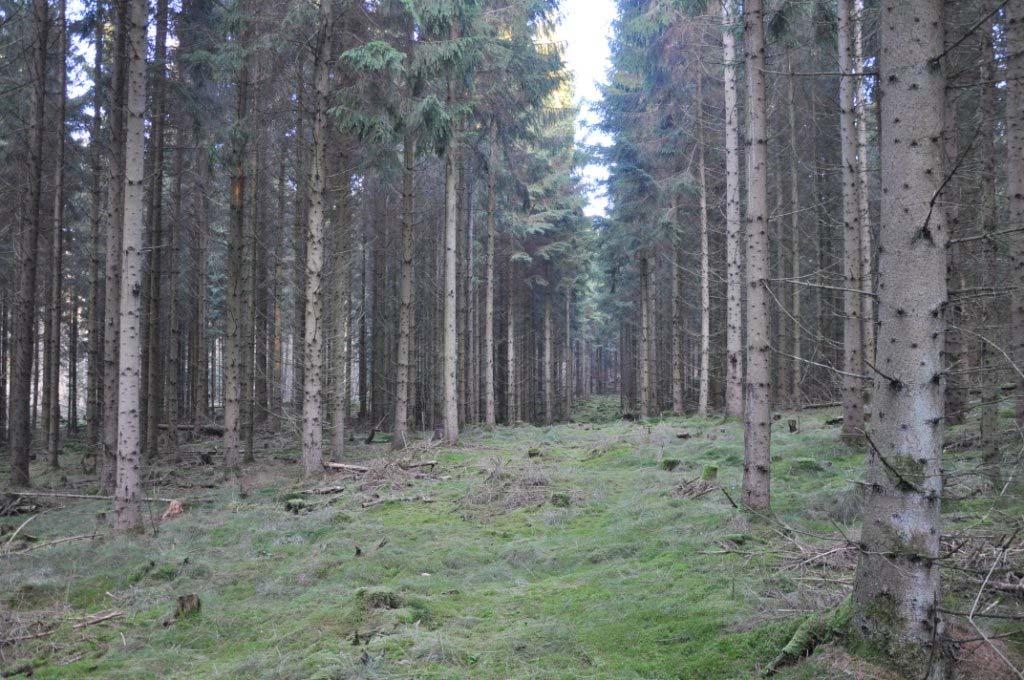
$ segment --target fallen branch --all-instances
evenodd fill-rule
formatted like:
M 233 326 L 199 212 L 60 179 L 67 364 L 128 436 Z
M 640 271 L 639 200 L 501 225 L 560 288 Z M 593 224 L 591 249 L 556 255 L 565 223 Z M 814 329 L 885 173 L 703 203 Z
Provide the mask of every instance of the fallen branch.
M 92 533 L 62 538 L 42 543 L 36 544 L 21 550 L 7 553 L 0 553 L 0 556 L 9 555 L 21 555 L 39 549 L 77 540 L 91 539 L 103 535 L 101 534 Z
M 79 629 L 94 625 L 116 618 L 126 615 L 124 611 L 118 610 L 113 610 L 107 613 L 94 615 L 74 624 L 73 628 Z
M 398 464 L 401 469 L 406 470 L 428 467 L 432 468 L 437 465 L 437 461 L 424 461 L 426 462 L 414 463 L 400 463 Z
M 6 545 L 10 545 L 15 539 L 19 534 L 24 527 L 42 514 L 43 514 L 47 511 L 44 511 L 36 515 L 31 516 L 17 527 L 11 535 L 6 542 Z
M 377 498 L 361 503 L 362 508 L 367 508 L 386 503 L 393 502 L 418 502 L 431 503 L 435 500 L 426 496 L 415 496 L 411 497 L 395 497 Z
M 88 616 L 72 625 L 74 629 L 79 629 L 94 625 L 119 617 L 124 616 L 125 612 L 118 610 L 112 610 L 110 612 Z M 60 627 L 60 622 L 46 629 L 37 633 L 19 636 L 0 640 L 0 646 L 10 645 L 19 642 L 46 637 L 55 633 Z
M 308 489 L 302 491 L 303 494 L 318 495 L 327 495 L 344 492 L 344 487 L 340 486 L 330 486 L 328 487 L 323 487 Z
M 13 496 L 28 497 L 63 498 L 67 499 L 90 500 L 114 500 L 114 496 L 85 494 L 56 493 L 48 492 L 21 492 L 12 491 L 3 493 Z M 142 502 L 163 503 L 169 503 L 179 499 L 147 497 L 137 499 Z
M 371 469 L 369 467 L 335 462 L 325 461 L 322 465 L 327 469 L 348 472 L 358 473 L 362 474 L 367 472 Z
M 195 432 L 202 434 L 213 436 L 224 436 L 224 427 L 216 425 L 201 425 L 197 427 L 192 424 L 175 424 L 175 429 L 184 431 Z M 159 424 L 159 430 L 168 430 L 172 428 L 167 424 Z

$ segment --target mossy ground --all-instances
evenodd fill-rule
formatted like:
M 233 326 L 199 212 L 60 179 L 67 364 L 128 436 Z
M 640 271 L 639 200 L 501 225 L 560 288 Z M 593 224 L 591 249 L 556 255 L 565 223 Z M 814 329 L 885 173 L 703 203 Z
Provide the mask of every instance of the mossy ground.
M 832 411 L 800 413 L 800 432 L 790 434 L 784 418 L 773 427 L 773 505 L 780 525 L 747 521 L 720 491 L 688 499 L 675 490 L 713 465 L 726 493 L 736 500 L 742 469 L 742 427 L 722 418 L 665 418 L 639 424 L 615 419 L 617 400 L 602 399 L 582 406 L 575 423 L 546 427 L 522 426 L 467 430 L 458 447 L 420 453 L 440 461 L 434 475 L 379 494 L 404 499 L 363 508 L 359 480 L 335 481 L 345 492 L 311 499 L 312 508 L 289 512 L 284 501 L 303 488 L 293 450 L 260 449 L 243 498 L 232 487 L 181 489 L 181 478 L 168 472 L 149 494 L 208 499 L 172 521 L 157 522 L 162 506 L 151 507 L 158 530 L 141 537 L 76 541 L 0 559 L 0 623 L 38 618 L 65 622 L 51 635 L 4 648 L 4 671 L 34 660 L 37 678 L 749 678 L 773 660 L 800 624 L 804 612 L 779 606 L 803 587 L 798 574 L 783 569 L 778 525 L 834 535 L 844 520 L 844 497 L 862 475 L 863 455 L 840 444 L 838 428 L 824 425 Z M 107 503 L 84 501 L 48 511 L 29 525 L 40 541 L 105 529 Z M 203 606 L 200 615 L 172 622 L 176 595 L 199 594 Z M 355 445 L 349 455 L 353 463 L 390 455 L 386 445 Z M 114 608 L 126 614 L 100 625 L 73 628 L 74 620 Z M 811 663 L 781 672 L 780 677 L 822 677 Z M 837 576 L 833 602 L 842 599 L 849 587 Z M 661 466 L 666 458 L 681 461 L 671 472 Z M 953 509 L 970 513 L 971 499 Z

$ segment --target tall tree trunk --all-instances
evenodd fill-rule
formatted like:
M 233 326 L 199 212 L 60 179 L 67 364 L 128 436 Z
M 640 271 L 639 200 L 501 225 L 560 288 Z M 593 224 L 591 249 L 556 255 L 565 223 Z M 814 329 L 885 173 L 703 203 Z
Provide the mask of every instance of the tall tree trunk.
M 210 160 L 206 146 L 206 137 L 197 130 L 196 139 L 198 146 L 196 157 L 196 185 L 194 189 L 195 211 L 196 211 L 194 245 L 195 249 L 194 289 L 196 304 L 194 323 L 193 376 L 193 412 L 194 435 L 198 436 L 202 425 L 208 420 L 210 397 L 209 363 L 210 349 L 206 334 L 207 318 L 207 286 L 208 258 L 207 254 L 208 226 L 207 200 L 205 192 L 210 173 Z
M 225 341 L 224 403 L 224 436 L 223 443 L 225 472 L 234 479 L 239 474 L 242 458 L 241 438 L 242 418 L 242 401 L 246 398 L 245 369 L 245 352 L 249 345 L 246 336 L 246 259 L 247 255 L 245 207 L 250 74 L 248 57 L 243 57 L 236 79 L 234 129 L 232 133 L 232 157 L 230 191 L 230 222 L 228 239 L 227 310 Z M 246 41 L 244 35 L 240 40 L 244 50 Z
M 946 317 L 944 356 L 946 367 L 946 381 L 944 414 L 946 422 L 951 425 L 963 424 L 967 397 L 966 388 L 958 374 L 962 368 L 961 363 L 964 359 L 960 325 L 964 314 L 960 297 L 955 295 L 948 303 L 944 310 Z M 946 221 L 949 238 L 954 239 L 960 236 L 961 172 L 952 170 L 956 165 L 960 151 L 955 94 L 947 89 L 944 98 L 944 131 L 943 138 L 944 164 L 949 173 L 942 191 L 941 201 Z M 962 289 L 961 246 L 953 241 L 947 248 L 947 265 L 946 280 L 947 290 Z
M 410 361 L 412 346 L 411 328 L 414 267 L 414 227 L 415 211 L 414 181 L 416 146 L 415 140 L 411 134 L 405 137 L 403 144 L 402 213 L 400 303 L 398 329 L 397 374 L 392 446 L 395 450 L 403 448 L 408 444 L 408 411 L 410 387 L 409 383 Z
M 740 190 L 739 135 L 739 118 L 736 45 L 733 30 L 737 17 L 737 0 L 722 0 L 723 35 L 725 125 L 726 171 L 726 235 L 727 289 L 726 320 L 727 324 L 726 413 L 734 417 L 742 417 L 744 408 L 743 387 L 744 374 L 743 351 L 743 259 Z
M 443 381 L 445 440 L 449 446 L 454 446 L 458 440 L 459 425 L 458 382 L 457 377 L 458 357 L 457 318 L 457 260 L 459 168 L 457 138 L 452 138 L 445 153 L 445 197 L 444 286 Z M 447 101 L 450 109 L 455 103 L 455 76 L 449 76 L 447 87 Z M 452 39 L 458 38 L 458 29 L 452 28 Z
M 484 356 L 485 425 L 492 428 L 496 423 L 495 397 L 494 314 L 494 279 L 496 199 L 496 182 L 498 155 L 497 140 L 497 128 L 493 123 L 490 132 L 490 143 L 488 169 L 487 226 L 485 261 L 485 275 Z
M 744 34 L 746 42 L 748 158 L 747 171 L 746 261 L 747 299 L 747 352 L 744 445 L 743 504 L 750 509 L 765 510 L 770 506 L 770 460 L 771 426 L 770 401 L 770 317 L 768 301 L 769 251 L 767 189 L 767 117 L 765 87 L 765 45 L 763 19 L 764 12 L 761 0 L 745 0 L 744 5 Z
M 351 235 L 354 231 L 351 226 L 351 195 L 352 171 L 348 155 L 344 152 L 341 157 L 341 177 L 339 185 L 337 236 L 336 240 L 338 251 L 335 264 L 334 303 L 334 316 L 335 328 L 332 357 L 332 367 L 334 383 L 334 403 L 331 453 L 337 458 L 344 454 L 349 396 L 349 360 L 350 334 L 349 315 L 351 256 L 348 249 Z
M 140 395 L 142 357 L 141 296 L 144 263 L 143 246 L 145 227 L 144 188 L 144 158 L 145 142 L 144 119 L 146 104 L 146 30 L 148 7 L 146 0 L 130 0 L 127 31 L 128 39 L 128 57 L 126 93 L 124 200 L 124 221 L 119 336 L 120 377 L 118 383 L 118 437 L 114 521 L 115 531 L 122 532 L 142 531 L 140 455 Z
M 862 75 L 856 79 L 857 107 L 857 143 L 859 215 L 861 234 L 861 288 L 865 294 L 861 296 L 861 303 L 863 358 L 874 363 L 875 349 L 874 278 L 873 256 L 874 250 L 869 201 L 868 140 L 867 122 L 870 109 L 867 94 L 866 76 Z M 869 69 L 864 53 L 863 40 L 864 0 L 853 0 L 854 62 L 857 72 L 863 74 Z
M 275 432 L 280 429 L 283 419 L 282 407 L 283 401 L 282 371 L 283 361 L 282 295 L 284 271 L 282 245 L 284 240 L 280 231 L 285 223 L 286 167 L 286 151 L 282 147 L 279 152 L 279 160 L 277 184 L 277 223 L 279 227 L 273 234 L 273 249 L 272 258 L 275 263 L 271 301 L 271 361 L 272 371 L 268 407 L 272 420 L 272 428 Z
M 51 366 L 49 381 L 45 387 L 48 391 L 50 404 L 49 421 L 46 425 L 47 437 L 47 455 L 52 468 L 59 468 L 60 446 L 60 422 L 61 326 L 63 299 L 63 276 L 65 171 L 64 173 L 66 126 L 67 84 L 67 52 L 68 48 L 66 10 L 66 0 L 58 2 L 59 58 L 59 75 L 58 134 L 55 175 L 53 216 L 51 277 L 49 310 L 50 342 L 47 352 Z
M 553 344 L 551 292 L 550 287 L 544 291 L 543 343 L 543 387 L 544 421 L 547 425 L 554 421 L 554 382 L 553 375 L 554 369 Z
M 168 274 L 167 285 L 169 296 L 167 307 L 170 324 L 170 334 L 167 355 L 167 364 L 165 376 L 165 409 L 164 420 L 168 425 L 165 439 L 168 456 L 174 461 L 177 456 L 177 424 L 180 412 L 179 391 L 181 368 L 181 317 L 178 311 L 178 271 L 180 266 L 179 245 L 182 217 L 182 182 L 184 171 L 184 158 L 183 137 L 180 126 L 175 135 L 175 176 L 173 188 L 173 212 L 168 235 L 168 247 L 164 256 L 165 268 Z
M 701 274 L 700 303 L 700 357 L 698 403 L 698 415 L 703 417 L 708 415 L 710 392 L 710 265 L 707 190 L 705 171 L 705 137 L 703 119 L 703 92 L 702 63 L 697 64 L 697 88 L 698 164 L 699 206 L 700 214 L 700 270 Z
M 295 194 L 294 219 L 292 237 L 294 276 L 292 363 L 292 407 L 297 414 L 303 414 L 304 383 L 305 322 L 307 258 L 305 236 L 308 223 L 309 197 L 307 183 L 309 174 L 306 168 L 306 143 L 305 126 L 306 118 L 305 67 L 305 53 L 300 56 L 296 84 L 296 128 L 294 152 Z M 360 371 L 360 378 L 365 381 L 365 371 Z M 365 312 L 362 319 L 365 324 Z
M 100 466 L 101 489 L 107 493 L 115 491 L 117 468 L 119 393 L 119 327 L 120 321 L 122 248 L 124 216 L 125 130 L 125 103 L 126 93 L 128 0 L 114 0 L 115 22 L 112 99 L 110 103 L 110 149 L 108 166 L 108 186 L 105 211 L 106 239 L 104 344 L 103 411 L 103 454 Z
M 640 418 L 645 419 L 649 417 L 651 412 L 650 396 L 651 392 L 650 357 L 650 344 L 649 340 L 652 330 L 649 325 L 650 318 L 649 307 L 649 284 L 650 280 L 649 263 L 646 255 L 642 255 L 640 262 L 640 331 L 638 359 L 640 378 L 640 392 L 639 396 L 640 404 Z
M 8 440 L 8 402 L 7 397 L 9 376 L 8 367 L 10 319 L 9 314 L 10 309 L 9 296 L 6 294 L 0 298 L 0 444 L 7 444 Z
M 796 117 L 795 76 L 793 72 L 792 53 L 787 52 L 787 63 L 789 74 L 787 80 L 787 98 L 788 128 L 790 152 L 789 162 L 790 180 L 790 192 L 791 232 L 790 250 L 792 283 L 790 287 L 791 301 L 791 347 L 793 356 L 791 394 L 795 405 L 799 405 L 801 399 L 802 369 L 802 341 L 800 282 L 801 271 L 800 258 L 800 201 L 798 165 L 799 161 Z
M 77 286 L 73 286 L 69 292 L 68 362 L 68 396 L 67 401 L 68 405 L 67 428 L 68 435 L 78 433 L 78 356 L 80 299 L 77 290 Z
M 306 234 L 306 285 L 302 427 L 302 456 L 305 475 L 312 476 L 321 473 L 323 468 L 322 435 L 323 294 L 322 285 L 322 272 L 324 260 L 324 226 L 325 160 L 333 17 L 331 3 L 323 2 L 320 6 L 313 77 L 315 102 L 312 155 L 309 176 L 308 224 Z
M 946 303 L 945 268 L 947 233 L 943 211 L 933 203 L 943 181 L 942 140 L 945 77 L 941 61 L 934 60 L 943 50 L 942 0 L 887 1 L 882 4 L 880 71 L 881 143 L 882 200 L 878 314 L 878 367 L 882 375 L 875 381 L 864 516 L 860 556 L 855 578 L 853 631 L 891 654 L 895 670 L 908 677 L 923 677 L 930 664 L 929 678 L 945 678 L 942 626 L 939 616 L 940 578 L 939 570 L 943 381 L 944 307 Z
M 103 171 L 102 162 L 101 139 L 103 134 L 102 111 L 104 95 L 102 70 L 104 61 L 104 2 L 99 2 L 96 7 L 94 43 L 92 119 L 90 129 L 91 211 L 90 216 L 91 227 L 89 248 L 90 262 L 90 278 L 87 381 L 87 441 L 94 446 L 99 443 L 103 400 L 103 326 L 104 314 L 103 255 L 102 248 L 103 237 L 101 175 Z
M 980 188 L 980 220 L 983 231 L 989 234 L 997 229 L 996 166 L 995 140 L 996 136 L 996 121 L 997 83 L 993 33 L 996 19 L 990 18 L 985 24 L 981 45 L 979 81 L 983 83 L 979 101 L 979 143 L 978 154 L 982 161 Z M 984 467 L 994 490 L 999 490 L 1001 485 L 1001 452 L 998 438 L 1000 393 L 992 370 L 995 363 L 992 349 L 986 340 L 980 339 L 980 366 L 983 371 L 981 398 L 980 438 Z M 994 240 L 988 239 L 984 242 L 983 261 L 979 285 L 992 286 L 997 284 L 997 268 L 998 252 Z M 984 306 L 985 318 L 995 318 L 996 306 L 991 300 Z M 989 0 L 985 7 L 994 6 L 995 0 Z
M 684 342 L 685 329 L 684 324 L 683 285 L 683 260 L 684 256 L 682 226 L 680 218 L 681 211 L 679 195 L 675 197 L 674 218 L 675 233 L 672 238 L 673 248 L 672 273 L 672 390 L 673 414 L 682 415 L 685 409 Z
M 163 200 L 165 120 L 165 108 L 164 81 L 166 75 L 168 0 L 158 0 L 156 15 L 156 37 L 154 61 L 152 131 L 154 157 L 152 162 L 153 182 L 150 192 L 150 227 L 151 231 L 148 311 L 147 354 L 146 366 L 148 371 L 146 404 L 145 455 L 149 460 L 158 455 L 159 422 L 163 409 L 163 390 L 164 386 L 162 340 L 162 320 L 161 291 L 165 245 L 163 241 Z
M 36 327 L 35 306 L 37 255 L 39 236 L 42 229 L 42 161 L 49 23 L 48 4 L 45 0 L 33 0 L 32 9 L 34 36 L 32 51 L 32 93 L 28 156 L 28 177 L 29 193 L 27 209 L 18 241 L 17 257 L 18 286 L 12 317 L 9 447 L 11 454 L 11 484 L 15 487 L 27 487 L 30 482 L 31 431 L 29 405 L 35 344 Z
M 516 375 L 517 369 L 516 356 L 515 323 L 514 291 L 511 285 L 511 275 L 507 292 L 508 302 L 506 325 L 507 323 L 506 334 L 507 365 L 506 372 L 506 393 L 507 425 L 513 425 L 518 419 L 516 405 Z
M 861 320 L 861 243 L 859 184 L 857 165 L 857 136 L 854 105 L 855 84 L 851 12 L 851 0 L 838 0 L 838 42 L 840 81 L 840 135 L 841 139 L 844 237 L 844 324 L 843 337 L 844 353 L 842 438 L 851 443 L 863 441 L 864 411 L 861 376 L 864 372 Z
M 571 307 L 573 292 L 573 288 L 570 284 L 565 290 L 565 339 L 564 350 L 565 356 L 563 373 L 564 395 L 564 410 L 563 419 L 567 421 L 571 420 L 574 400 L 574 386 L 573 377 L 574 367 L 572 347 L 572 320 Z
M 1009 198 L 1009 224 L 1014 228 L 1024 228 L 1024 1 L 1012 0 L 1006 6 L 1005 30 L 1007 45 L 1006 70 L 1006 112 L 1007 194 Z M 1010 252 L 1015 288 L 1012 299 L 1011 324 L 1011 336 L 1013 340 L 1009 351 L 1018 365 L 1024 364 L 1024 232 L 1018 232 L 1012 236 Z M 1024 377 L 1018 376 L 1016 418 L 1019 425 L 1024 425 Z

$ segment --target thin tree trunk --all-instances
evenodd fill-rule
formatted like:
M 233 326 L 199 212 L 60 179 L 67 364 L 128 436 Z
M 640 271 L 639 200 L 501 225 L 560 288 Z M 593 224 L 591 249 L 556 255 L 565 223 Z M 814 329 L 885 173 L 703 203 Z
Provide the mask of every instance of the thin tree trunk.
M 876 414 L 872 421 L 861 549 L 854 585 L 854 621 L 850 629 L 882 649 L 894 650 L 891 660 L 902 677 L 919 677 L 944 678 L 943 625 L 939 617 L 940 579 L 939 563 L 943 392 L 943 364 L 946 246 L 945 215 L 933 204 L 944 177 L 941 147 L 945 77 L 942 64 L 933 59 L 943 51 L 942 0 L 886 1 L 882 5 L 880 71 L 881 118 L 886 131 L 881 140 L 882 224 L 879 265 L 878 334 L 878 366 L 885 375 L 876 380 L 873 398 Z
M 508 300 L 506 337 L 507 353 L 506 401 L 507 417 L 507 424 L 512 425 L 518 420 L 516 410 L 516 382 L 515 378 L 517 369 L 516 359 L 514 294 L 510 278 L 507 294 Z
M 680 220 L 680 199 L 677 194 L 674 211 L 676 232 L 672 238 L 673 249 L 672 272 L 672 327 L 671 331 L 672 347 L 672 391 L 673 413 L 677 415 L 683 415 L 685 408 L 684 343 L 685 330 L 684 325 L 683 284 L 683 261 L 684 257 L 682 227 Z
M 309 176 L 309 211 L 306 235 L 306 284 L 303 405 L 302 412 L 302 456 L 305 475 L 312 476 L 321 473 L 323 465 L 322 424 L 323 304 L 322 273 L 324 261 L 324 225 L 325 162 L 331 47 L 333 20 L 331 3 L 325 2 L 320 5 L 314 67 L 315 113 L 313 128 L 313 145 Z
M 1006 149 L 1007 187 L 1006 192 L 1009 197 L 1009 223 L 1013 229 L 1024 227 L 1024 2 L 1013 0 L 1006 5 L 1005 29 L 1007 45 L 1006 70 Z M 1024 364 L 1024 232 L 1019 232 L 1012 237 L 1010 251 L 1011 262 L 1015 286 L 1011 304 L 1011 354 L 1018 365 Z M 1024 425 L 1024 377 L 1017 376 L 1016 420 L 1019 425 Z
M 124 222 L 119 335 L 120 376 L 118 383 L 118 418 L 117 467 L 114 512 L 114 529 L 120 533 L 142 531 L 140 455 L 140 398 L 142 352 L 141 296 L 144 261 L 143 246 L 145 227 L 144 192 L 144 158 L 145 142 L 144 119 L 146 104 L 146 28 L 148 9 L 146 0 L 130 0 L 127 30 L 128 40 L 128 58 L 126 90 L 124 201 Z
M 490 142 L 488 171 L 487 220 L 485 263 L 486 285 L 485 289 L 484 352 L 485 425 L 492 428 L 496 423 L 495 397 L 494 314 L 494 281 L 496 197 L 496 182 L 498 155 L 497 140 L 497 128 L 493 123 L 490 132 Z
M 564 410 L 563 419 L 567 421 L 571 420 L 574 400 L 574 384 L 573 377 L 574 367 L 572 347 L 572 322 L 571 305 L 573 293 L 571 284 L 565 291 L 565 341 L 564 350 L 565 354 L 564 367 Z
M 100 482 L 102 491 L 109 494 L 115 490 L 117 469 L 119 392 L 119 326 L 120 322 L 122 246 L 124 221 L 125 125 L 125 104 L 126 92 L 128 0 L 116 0 L 112 100 L 110 106 L 110 145 L 106 215 L 106 259 L 104 340 L 103 425 L 103 454 L 100 466 Z
M 224 431 L 223 446 L 225 471 L 230 478 L 238 477 L 242 460 L 241 436 L 242 420 L 242 401 L 246 398 L 245 369 L 245 354 L 248 343 L 246 337 L 246 262 L 247 253 L 245 205 L 249 100 L 249 63 L 247 57 L 242 60 L 236 79 L 234 131 L 231 136 L 233 142 L 230 190 L 230 223 L 228 239 L 228 260 L 226 304 L 227 310 L 224 356 Z
M 709 407 L 710 387 L 710 265 L 707 190 L 705 171 L 705 137 L 703 121 L 703 92 L 702 63 L 697 64 L 697 90 L 698 162 L 699 205 L 700 213 L 700 248 L 701 294 L 700 357 L 698 402 L 698 415 L 702 417 L 707 416 Z
M 180 410 L 179 399 L 181 319 L 178 309 L 178 270 L 181 265 L 179 255 L 179 236 L 181 232 L 182 212 L 182 180 L 184 172 L 184 159 L 183 138 L 180 127 L 175 136 L 176 149 L 175 162 L 175 176 L 173 188 L 173 213 L 169 230 L 167 251 L 164 255 L 165 268 L 168 274 L 167 284 L 169 296 L 167 307 L 170 327 L 165 378 L 165 410 L 164 421 L 170 425 L 165 434 L 167 453 L 172 460 L 177 459 L 177 425 Z
M 331 449 L 334 457 L 339 458 L 344 454 L 349 396 L 349 376 L 348 372 L 350 339 L 349 309 L 350 291 L 350 261 L 349 241 L 353 232 L 351 225 L 351 192 L 352 172 L 347 154 L 343 153 L 341 159 L 341 177 L 339 185 L 339 201 L 337 233 L 336 239 L 338 250 L 335 263 L 334 302 L 335 331 L 332 346 L 332 367 L 334 382 L 334 400 L 332 442 Z
M 148 302 L 147 365 L 146 427 L 145 458 L 152 459 L 158 454 L 159 422 L 163 409 L 163 380 L 162 323 L 161 290 L 164 252 L 163 233 L 163 191 L 164 171 L 163 167 L 165 128 L 164 82 L 166 71 L 168 4 L 167 0 L 157 0 L 156 23 L 155 72 L 153 80 L 153 97 L 152 130 L 154 158 L 152 162 L 153 182 L 150 192 L 150 214 L 151 234 L 149 294 Z
M 307 184 L 308 172 L 305 166 L 306 155 L 305 118 L 306 114 L 305 103 L 304 69 L 305 57 L 304 53 L 300 57 L 296 87 L 296 128 L 294 154 L 294 168 L 296 189 L 292 238 L 294 277 L 292 364 L 292 407 L 297 414 L 303 414 L 304 383 L 305 322 L 307 257 L 305 237 L 308 223 L 309 197 Z M 365 371 L 360 371 L 361 380 L 365 380 Z
M 68 47 L 66 13 L 66 0 L 58 2 L 59 58 L 58 62 L 59 72 L 58 134 L 55 175 L 52 241 L 52 253 L 49 314 L 49 345 L 47 353 L 51 367 L 49 381 L 45 387 L 49 394 L 49 421 L 46 425 L 47 437 L 47 454 L 51 468 L 59 468 L 60 446 L 60 423 L 61 327 L 63 298 L 64 202 L 65 192 L 64 179 L 67 90 L 67 53 Z
M 457 257 L 459 164 L 456 139 L 451 139 L 445 154 L 445 183 L 444 300 L 443 314 L 444 318 L 443 379 L 445 436 L 448 446 L 454 446 L 458 439 L 459 425 L 458 383 L 457 378 L 458 357 L 457 318 Z M 455 104 L 455 83 L 453 77 L 449 77 L 447 96 L 449 107 Z M 458 38 L 458 31 L 453 29 L 452 38 Z
M 21 229 L 17 252 L 18 287 L 12 317 L 12 331 L 9 442 L 11 461 L 11 484 L 15 487 L 27 487 L 30 482 L 29 464 L 31 451 L 31 434 L 29 404 L 35 348 L 36 323 L 35 308 L 37 254 L 39 237 L 42 227 L 42 164 L 49 20 L 47 0 L 32 0 L 34 37 L 32 51 L 32 93 L 28 156 L 28 177 L 29 193 L 27 211 Z
M 747 209 L 746 226 L 747 336 L 746 399 L 744 415 L 744 445 L 743 504 L 749 509 L 766 510 L 770 505 L 770 454 L 771 432 L 770 395 L 770 317 L 768 301 L 769 251 L 767 189 L 767 118 L 765 88 L 765 45 L 763 19 L 764 12 L 761 0 L 745 0 L 744 5 L 744 34 L 746 41 L 746 55 L 748 120 Z
M 960 299 L 957 295 L 951 299 L 944 309 L 946 320 L 944 355 L 946 366 L 946 381 L 944 415 L 948 425 L 963 424 L 966 399 L 966 389 L 958 373 L 964 360 L 962 338 L 959 328 L 962 321 L 963 311 Z M 955 94 L 947 89 L 945 93 L 943 111 L 944 115 L 943 146 L 945 167 L 951 169 L 955 167 L 960 152 L 959 147 Z M 949 238 L 954 239 L 960 236 L 961 181 L 959 172 L 951 172 L 942 189 L 941 201 L 945 216 Z M 961 245 L 951 242 L 947 248 L 947 262 L 946 283 L 948 289 L 962 288 L 961 259 Z
M 416 146 L 415 139 L 410 135 L 406 135 L 403 145 L 402 216 L 400 302 L 398 329 L 397 374 L 392 446 L 394 450 L 404 448 L 408 442 L 408 422 L 410 357 L 412 349 L 411 321 L 412 316 L 414 265 L 414 225 L 415 211 L 414 181 Z
M 104 3 L 99 2 L 96 9 L 94 43 L 92 120 L 90 130 L 91 210 L 90 221 L 91 225 L 89 249 L 90 261 L 90 279 L 87 384 L 87 441 L 92 445 L 98 444 L 100 438 L 103 397 L 103 346 L 104 315 L 103 254 L 102 249 L 103 235 L 101 186 L 102 160 L 101 141 L 103 130 L 101 114 L 104 96 L 102 66 L 104 62 Z
M 982 161 L 980 189 L 981 198 L 980 222 L 984 232 L 991 233 L 997 229 L 996 167 L 995 141 L 996 137 L 996 105 L 997 97 L 993 31 L 996 19 L 990 19 L 985 24 L 981 47 L 979 81 L 984 83 L 979 102 L 979 157 Z M 1001 486 L 1001 452 L 998 438 L 999 422 L 999 390 L 992 371 L 994 365 L 992 349 L 985 340 L 979 340 L 980 366 L 984 372 L 981 394 L 980 438 L 984 467 L 993 489 L 998 490 Z M 983 262 L 979 284 L 985 286 L 996 285 L 998 253 L 995 242 L 989 239 L 984 242 Z M 990 300 L 984 309 L 986 318 L 993 318 L 998 308 Z M 995 0 L 988 0 L 986 7 L 994 4 Z
M 861 298 L 863 358 L 873 363 L 875 355 L 875 330 L 874 297 L 873 236 L 870 216 L 869 201 L 868 140 L 867 121 L 870 109 L 867 96 L 866 76 L 856 77 L 857 114 L 857 143 L 859 215 L 861 235 L 861 246 L 860 287 L 865 293 Z M 853 0 L 854 62 L 855 70 L 859 73 L 865 73 L 869 67 L 864 55 L 863 34 L 864 0 Z
M 736 47 L 733 27 L 737 19 L 737 0 L 722 0 L 723 33 L 726 171 L 726 201 L 727 319 L 726 414 L 735 417 L 742 416 L 744 407 L 743 390 L 744 371 L 743 358 L 743 260 L 740 192 L 739 137 L 739 108 L 738 104 Z
M 852 444 L 863 441 L 864 415 L 862 380 L 858 376 L 864 373 L 861 325 L 861 295 L 857 292 L 861 284 L 861 239 L 859 185 L 857 166 L 857 136 L 854 105 L 855 78 L 852 74 L 855 69 L 852 40 L 851 0 L 838 0 L 838 34 L 839 68 L 844 75 L 840 77 L 840 130 L 842 157 L 843 215 L 844 229 L 844 332 L 843 417 L 842 438 Z
M 788 93 L 787 101 L 790 154 L 789 162 L 790 180 L 791 241 L 790 246 L 792 284 L 790 288 L 792 317 L 791 322 L 791 353 L 796 357 L 802 357 L 801 297 L 800 292 L 802 287 L 796 283 L 801 277 L 800 252 L 800 198 L 798 165 L 799 161 L 796 116 L 795 77 L 793 73 L 792 55 L 790 51 L 787 55 L 789 75 L 787 79 Z M 795 405 L 801 402 L 802 362 L 795 358 L 792 362 L 792 377 L 791 393 Z
M 640 261 L 640 328 L 639 351 L 638 355 L 640 378 L 640 418 L 645 419 L 649 417 L 651 412 L 650 396 L 651 392 L 650 358 L 650 344 L 649 339 L 651 332 L 649 325 L 650 316 L 649 311 L 649 265 L 647 257 L 643 254 Z
M 78 364 L 79 317 L 80 302 L 78 292 L 74 286 L 69 292 L 68 362 L 68 367 L 67 430 L 68 434 L 74 434 L 78 432 Z
M 193 396 L 193 410 L 194 436 L 199 436 L 201 427 L 209 417 L 210 390 L 209 365 L 210 349 L 206 333 L 207 317 L 207 253 L 208 223 L 207 202 L 205 192 L 210 173 L 209 168 L 210 161 L 207 150 L 205 136 L 197 134 L 198 149 L 196 155 L 196 184 L 194 191 L 196 217 L 195 224 L 196 233 L 194 238 L 195 248 L 194 263 L 196 307 L 194 335 Z

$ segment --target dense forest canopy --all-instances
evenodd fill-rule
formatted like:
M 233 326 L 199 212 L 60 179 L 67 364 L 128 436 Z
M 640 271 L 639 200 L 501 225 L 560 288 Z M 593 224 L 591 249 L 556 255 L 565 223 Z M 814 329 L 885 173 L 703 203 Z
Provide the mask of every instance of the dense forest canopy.
M 438 465 L 409 458 L 423 448 L 460 451 L 462 433 L 579 422 L 579 409 L 614 401 L 617 416 L 648 430 L 663 422 L 742 424 L 742 458 L 735 498 L 708 467 L 684 490 L 689 501 L 719 490 L 748 523 L 778 522 L 790 538 L 800 534 L 773 515 L 779 435 L 799 435 L 801 414 L 839 409 L 837 446 L 864 458 L 852 535 L 840 531 L 855 570 L 829 601 L 835 616 L 806 618 L 769 672 L 835 639 L 907 677 L 971 677 L 961 652 L 981 639 L 1000 671 L 1019 675 L 1020 630 L 985 632 L 974 617 L 980 604 L 1021 597 L 1019 505 L 1024 392 L 1024 0 L 616 0 L 607 74 L 592 116 L 584 115 L 558 32 L 559 0 L 11 0 L 0 2 L 0 153 L 6 211 L 0 218 L 0 436 L 9 488 L 0 515 L 37 491 L 113 502 L 113 533 L 132 536 L 147 531 L 147 491 L 160 470 L 180 468 L 195 455 L 217 470 L 218 483 L 245 498 L 268 447 L 300 451 L 293 467 L 306 479 L 373 469 L 352 461 L 362 442 L 387 442 L 385 459 L 405 472 Z M 983 575 L 968 615 L 944 606 L 949 588 L 943 569 L 978 536 L 944 533 L 943 513 L 965 498 L 988 504 L 979 525 L 997 521 L 990 572 L 975 562 L 955 574 Z M 587 181 L 595 163 L 608 171 L 602 188 Z M 994 618 L 1021 620 L 1017 602 Z M 598 192 L 607 195 L 607 212 L 592 207 Z M 968 465 L 943 456 L 973 451 Z M 592 117 L 600 135 L 581 134 Z

